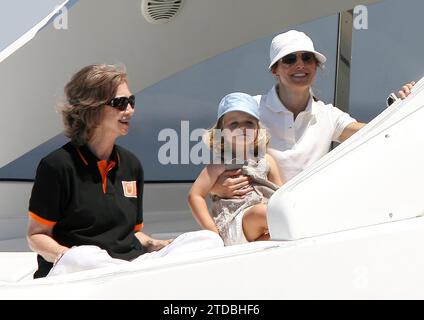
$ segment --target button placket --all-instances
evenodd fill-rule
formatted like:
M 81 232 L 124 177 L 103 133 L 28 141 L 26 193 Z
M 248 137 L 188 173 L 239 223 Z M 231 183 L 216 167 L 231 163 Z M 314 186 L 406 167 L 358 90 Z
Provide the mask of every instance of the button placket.
M 294 131 L 295 126 L 292 113 L 290 113 L 286 121 L 286 128 L 288 129 L 284 130 L 287 132 L 287 136 L 291 143 L 294 144 L 296 140 L 295 139 L 295 129 Z

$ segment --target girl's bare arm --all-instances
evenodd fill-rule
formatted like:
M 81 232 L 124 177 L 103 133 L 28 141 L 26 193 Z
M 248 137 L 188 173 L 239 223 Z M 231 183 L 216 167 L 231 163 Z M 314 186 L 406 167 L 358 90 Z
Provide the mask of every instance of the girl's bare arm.
M 193 215 L 202 228 L 218 233 L 216 226 L 209 212 L 206 201 L 206 198 L 216 181 L 219 175 L 225 171 L 225 167 L 222 165 L 216 165 L 212 164 L 205 167 L 200 174 L 194 183 L 189 193 L 188 198 L 188 202 L 191 209 Z

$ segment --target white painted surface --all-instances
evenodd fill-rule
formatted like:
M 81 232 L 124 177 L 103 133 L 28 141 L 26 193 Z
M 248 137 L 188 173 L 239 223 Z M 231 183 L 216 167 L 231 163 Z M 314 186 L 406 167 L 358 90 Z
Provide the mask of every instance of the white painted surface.
M 175 73 L 216 55 L 287 27 L 354 7 L 357 3 L 366 4 L 376 2 L 376 0 L 322 0 L 318 1 L 302 0 L 287 0 L 283 1 L 267 0 L 241 0 L 223 1 L 199 0 L 186 2 L 178 16 L 170 23 L 159 25 L 150 24 L 142 17 L 139 0 L 114 1 L 110 0 L 78 1 L 68 12 L 68 30 L 56 30 L 51 24 L 41 30 L 34 39 L 10 56 L 0 64 L 0 93 L 3 105 L 9 106 L 1 110 L 0 125 L 1 130 L 0 141 L 2 148 L 0 155 L 0 168 L 26 152 L 45 142 L 62 131 L 61 120 L 55 112 L 56 106 L 63 96 L 63 87 L 69 80 L 71 75 L 85 65 L 93 63 L 124 63 L 127 67 L 132 91 L 137 92 Z M 19 118 L 19 125 L 9 119 L 16 119 L 16 109 L 26 114 Z M 116 16 L 117 11 L 124 18 L 118 23 L 110 23 Z M 15 70 L 23 70 L 24 76 Z
M 268 210 L 268 220 L 272 237 L 279 240 L 293 240 L 371 225 L 416 217 L 424 214 L 424 198 L 422 192 L 424 153 L 424 81 L 422 79 L 413 89 L 412 94 L 404 101 L 399 100 L 377 117 L 364 128 L 313 165 L 301 173 L 277 191 L 270 200 Z
M 224 248 L 190 256 L 170 259 L 147 260 L 141 265 L 87 271 L 56 277 L 10 283 L 0 281 L 0 299 L 31 299 L 35 297 L 39 299 L 397 299 L 424 298 L 424 260 L 421 255 L 424 238 L 424 217 L 401 221 L 302 240 L 285 242 L 260 242 Z M 5 255 L 0 255 L 2 261 Z
M 38 23 L 32 28 L 23 35 L 17 39 L 11 44 L 0 52 L 0 63 L 13 53 L 18 50 L 28 42 L 32 40 L 40 29 L 44 27 L 54 15 L 58 13 L 66 4 L 70 0 L 66 0 L 56 7 L 55 6 L 54 10 L 47 15 Z

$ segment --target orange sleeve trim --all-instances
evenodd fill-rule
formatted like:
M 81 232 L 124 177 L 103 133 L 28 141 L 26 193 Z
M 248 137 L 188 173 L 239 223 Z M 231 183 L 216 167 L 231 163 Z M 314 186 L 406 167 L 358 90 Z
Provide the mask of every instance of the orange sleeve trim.
M 102 160 L 97 162 L 97 165 L 102 178 L 102 183 L 103 193 L 105 194 L 107 190 L 107 176 L 108 172 L 114 168 L 116 164 L 116 162 L 111 160 L 109 164 L 106 160 Z
M 134 231 L 137 232 L 141 230 L 144 226 L 144 223 L 140 223 L 142 224 L 138 224 L 134 227 Z
M 28 214 L 31 218 L 44 225 L 51 227 L 55 226 L 56 222 L 55 222 L 45 219 L 30 211 L 29 210 Z

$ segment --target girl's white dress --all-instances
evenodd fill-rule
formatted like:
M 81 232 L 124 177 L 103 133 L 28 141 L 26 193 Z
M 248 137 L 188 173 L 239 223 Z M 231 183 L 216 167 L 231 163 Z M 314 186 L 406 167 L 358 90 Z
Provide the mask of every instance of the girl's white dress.
M 244 161 L 240 166 L 243 174 L 251 177 L 253 181 L 251 185 L 254 190 L 246 195 L 244 199 L 227 199 L 221 198 L 216 195 L 212 196 L 212 213 L 216 225 L 222 238 L 223 238 L 225 245 L 233 245 L 247 242 L 243 232 L 242 221 L 244 214 L 253 206 L 260 203 L 267 204 L 270 197 L 279 186 L 269 181 L 267 177 L 269 170 L 269 166 L 265 157 L 257 159 L 249 159 Z M 234 164 L 227 165 L 227 170 L 234 170 Z

